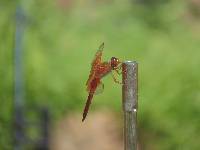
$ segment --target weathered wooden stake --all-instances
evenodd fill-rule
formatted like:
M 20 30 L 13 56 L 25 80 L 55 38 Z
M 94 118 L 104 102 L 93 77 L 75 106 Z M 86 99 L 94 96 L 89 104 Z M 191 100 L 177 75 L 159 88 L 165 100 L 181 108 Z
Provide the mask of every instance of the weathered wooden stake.
M 122 65 L 122 78 L 123 84 L 122 89 L 123 101 L 124 121 L 124 150 L 137 150 L 137 113 L 138 105 L 137 107 L 138 95 L 138 66 L 137 62 L 133 61 L 124 61 Z

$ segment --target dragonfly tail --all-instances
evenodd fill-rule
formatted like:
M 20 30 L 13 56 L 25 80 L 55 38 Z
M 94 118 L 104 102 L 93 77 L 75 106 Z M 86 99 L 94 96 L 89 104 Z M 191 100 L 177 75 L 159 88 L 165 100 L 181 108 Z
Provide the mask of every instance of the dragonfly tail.
M 91 103 L 91 101 L 93 97 L 94 93 L 89 93 L 86 104 L 85 105 L 84 111 L 83 114 L 82 123 L 84 121 L 87 115 L 89 108 L 89 107 Z

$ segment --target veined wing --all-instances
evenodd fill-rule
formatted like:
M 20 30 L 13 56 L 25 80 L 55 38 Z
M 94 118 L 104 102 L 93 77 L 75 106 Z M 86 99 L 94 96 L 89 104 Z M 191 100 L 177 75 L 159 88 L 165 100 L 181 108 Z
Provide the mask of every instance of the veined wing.
M 90 81 L 94 78 L 95 74 L 96 66 L 100 64 L 101 63 L 101 59 L 104 46 L 104 43 L 102 43 L 99 47 L 99 48 L 96 53 L 94 58 L 91 64 L 91 69 L 89 77 L 86 83 L 86 85 L 89 85 L 87 84 L 91 82 Z
M 94 94 L 96 95 L 101 94 L 104 90 L 104 85 L 101 81 L 98 85 Z
M 100 83 L 98 84 L 94 93 L 96 95 L 101 94 L 104 90 L 104 85 L 100 80 Z M 88 85 L 87 88 L 88 94 L 90 91 L 90 85 Z
M 102 43 L 99 47 L 99 48 L 96 53 L 91 65 L 93 66 L 91 67 L 94 67 L 101 62 L 101 58 L 104 46 L 104 43 Z

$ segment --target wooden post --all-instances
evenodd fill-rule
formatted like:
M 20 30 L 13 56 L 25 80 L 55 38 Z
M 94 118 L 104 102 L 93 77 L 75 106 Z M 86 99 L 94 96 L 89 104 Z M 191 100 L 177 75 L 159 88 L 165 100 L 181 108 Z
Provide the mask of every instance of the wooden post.
M 123 101 L 124 121 L 124 150 L 137 150 L 137 115 L 138 87 L 138 66 L 137 62 L 133 61 L 124 61 L 122 65 L 122 78 L 123 84 L 122 89 Z

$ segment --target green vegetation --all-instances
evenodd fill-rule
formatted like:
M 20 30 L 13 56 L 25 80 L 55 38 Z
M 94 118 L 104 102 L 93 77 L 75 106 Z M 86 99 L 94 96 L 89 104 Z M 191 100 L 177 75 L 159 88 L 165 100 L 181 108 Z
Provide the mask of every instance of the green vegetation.
M 62 1 L 37 1 L 22 1 L 22 5 L 28 17 L 26 24 L 23 47 L 24 56 L 24 64 L 26 103 L 27 108 L 40 105 L 47 105 L 50 109 L 54 119 L 60 118 L 67 113 L 73 111 L 81 111 L 87 96 L 85 89 L 85 83 L 87 79 L 90 68 L 90 63 L 99 45 L 105 41 L 104 60 L 108 60 L 113 56 L 126 60 L 137 60 L 139 63 L 139 116 L 140 140 L 143 149 L 148 150 L 189 150 L 199 150 L 200 128 L 200 82 L 199 78 L 200 72 L 200 63 L 199 59 L 200 55 L 200 40 L 198 24 L 198 20 L 190 18 L 187 4 L 179 1 L 170 1 L 153 6 L 149 5 L 135 4 L 128 1 L 124 1 L 120 0 L 107 2 L 95 1 L 97 2 L 82 1 L 72 2 L 65 5 L 58 4 Z M 0 123 L 0 149 L 12 149 L 12 143 L 13 81 L 13 47 L 15 24 L 14 19 L 16 3 L 10 3 L 5 1 L 0 8 Z M 104 94 L 95 97 L 95 101 L 92 110 L 106 107 L 117 112 L 121 111 L 121 91 L 120 86 L 115 84 L 110 76 L 104 79 L 105 87 Z

